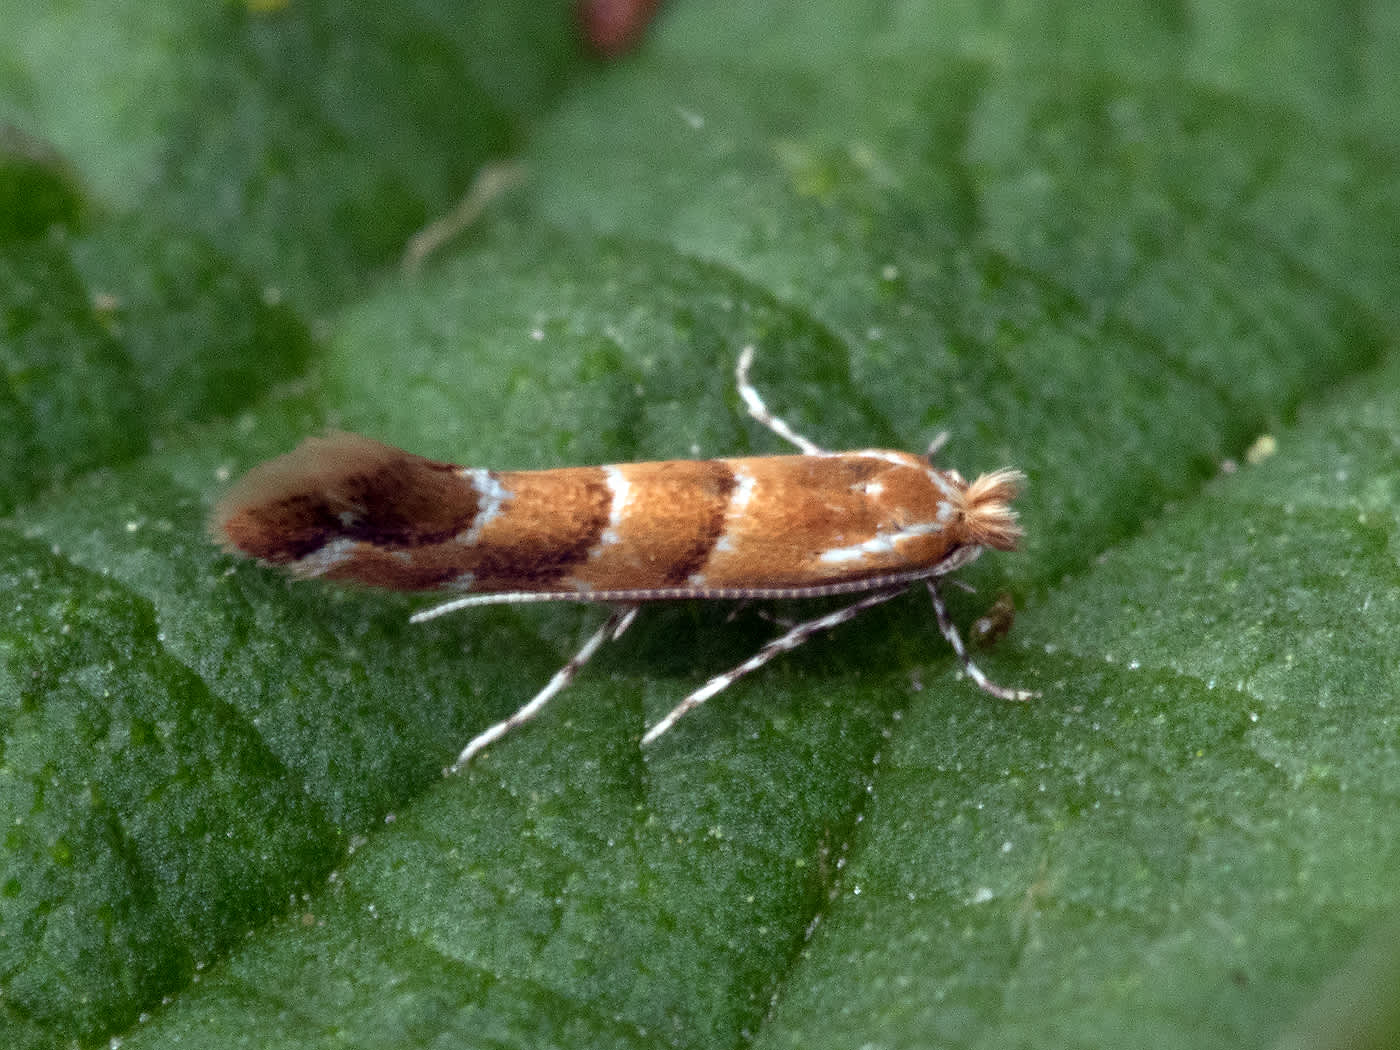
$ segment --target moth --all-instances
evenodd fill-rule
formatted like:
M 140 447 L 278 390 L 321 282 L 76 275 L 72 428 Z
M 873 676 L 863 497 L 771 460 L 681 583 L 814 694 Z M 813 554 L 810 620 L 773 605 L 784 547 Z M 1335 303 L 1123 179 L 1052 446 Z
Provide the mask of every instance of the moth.
M 1021 701 L 1037 694 L 995 685 L 973 662 L 944 604 L 937 582 L 989 550 L 1014 551 L 1022 535 L 1011 503 L 1025 479 L 1020 472 L 1003 468 L 968 482 L 954 470 L 937 469 L 928 458 L 892 450 L 826 451 L 769 412 L 748 378 L 755 349 L 742 350 L 735 371 L 738 393 L 753 418 L 799 450 L 798 454 L 703 460 L 679 460 L 503 472 L 435 461 L 350 433 L 308 439 L 293 451 L 254 468 L 219 501 L 210 520 L 211 535 L 227 549 L 301 577 L 353 582 L 374 587 L 455 595 L 411 617 L 415 623 L 480 604 L 562 601 L 607 603 L 613 611 L 570 660 L 520 710 L 471 739 L 448 772 L 457 771 L 488 745 L 537 716 L 607 641 L 620 638 L 644 603 L 667 600 L 795 599 L 858 594 L 856 601 L 790 627 L 747 660 L 695 689 L 643 735 L 642 745 L 653 743 L 681 717 L 775 657 L 920 583 L 928 588 L 941 632 L 974 682 L 991 695 Z

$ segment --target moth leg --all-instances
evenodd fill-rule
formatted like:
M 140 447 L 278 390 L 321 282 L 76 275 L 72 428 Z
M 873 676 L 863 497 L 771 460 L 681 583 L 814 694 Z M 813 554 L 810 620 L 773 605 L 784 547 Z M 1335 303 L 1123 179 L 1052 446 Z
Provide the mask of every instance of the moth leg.
M 763 609 L 755 609 L 755 616 L 775 626 L 786 630 L 795 627 L 799 621 L 792 617 L 778 616 L 767 610 Z
M 460 771 L 475 755 L 510 731 L 537 717 L 550 700 L 570 684 L 580 670 L 605 642 L 617 639 L 631 624 L 640 608 L 636 603 L 616 605 L 610 616 L 598 630 L 593 633 L 579 650 L 550 680 L 535 696 L 509 717 L 485 729 L 470 741 L 445 773 L 449 775 Z
M 683 716 L 732 684 L 740 678 L 756 670 L 778 655 L 795 649 L 813 634 L 835 627 L 852 619 L 867 609 L 891 599 L 904 592 L 905 587 L 897 589 L 874 592 L 851 604 L 814 619 L 797 624 L 784 634 L 767 643 L 754 655 L 734 668 L 713 678 L 683 699 L 666 715 L 647 731 L 640 742 L 644 746 L 649 745 L 665 733 Z
M 925 581 L 930 593 L 940 631 L 954 651 L 969 678 L 982 690 L 1001 699 L 1017 701 L 1024 701 L 1036 698 L 1041 694 L 1033 691 L 1007 688 L 992 682 L 972 660 L 956 627 L 949 616 L 935 581 L 931 579 Z
M 757 391 L 750 381 L 748 375 L 755 353 L 755 348 L 750 344 L 741 350 L 735 370 L 737 390 L 749 413 L 754 419 L 799 449 L 804 454 L 812 455 L 824 453 L 824 449 L 796 432 L 781 418 L 773 415 L 767 408 Z

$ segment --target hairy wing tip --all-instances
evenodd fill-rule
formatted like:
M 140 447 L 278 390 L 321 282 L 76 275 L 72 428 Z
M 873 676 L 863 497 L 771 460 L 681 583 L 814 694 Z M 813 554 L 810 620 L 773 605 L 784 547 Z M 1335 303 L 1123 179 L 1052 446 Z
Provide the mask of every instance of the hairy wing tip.
M 230 487 L 215 504 L 205 527 L 210 538 L 226 551 L 278 564 L 294 559 L 288 548 L 288 536 L 307 528 L 307 505 L 325 503 L 346 477 L 373 472 L 396 460 L 413 458 L 407 453 L 358 434 L 332 430 L 321 436 L 308 437 L 289 452 L 253 467 Z

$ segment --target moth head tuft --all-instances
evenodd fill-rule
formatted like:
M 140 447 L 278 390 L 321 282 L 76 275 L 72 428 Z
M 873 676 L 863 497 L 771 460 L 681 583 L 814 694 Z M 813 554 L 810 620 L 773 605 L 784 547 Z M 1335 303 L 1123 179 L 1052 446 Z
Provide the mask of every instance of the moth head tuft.
M 977 477 L 964 492 L 964 525 L 971 542 L 979 546 L 1005 551 L 1015 550 L 1023 534 L 1010 503 L 1019 493 L 1025 481 L 1025 475 L 1017 470 L 1003 469 Z

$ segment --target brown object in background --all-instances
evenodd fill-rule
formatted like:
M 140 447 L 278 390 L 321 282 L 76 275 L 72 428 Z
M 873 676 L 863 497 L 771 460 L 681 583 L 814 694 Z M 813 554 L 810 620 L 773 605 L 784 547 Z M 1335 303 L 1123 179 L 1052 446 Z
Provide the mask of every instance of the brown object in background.
M 618 58 L 632 49 L 640 40 L 660 4 L 660 0 L 579 0 L 576 11 L 580 28 L 584 38 L 592 50 L 605 58 Z
M 986 612 L 974 622 L 969 633 L 974 644 L 981 648 L 986 648 L 995 644 L 1009 633 L 1015 619 L 1016 611 L 1014 599 L 1010 592 L 1003 591 L 999 593 L 995 600 Z

